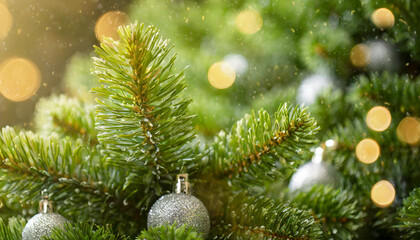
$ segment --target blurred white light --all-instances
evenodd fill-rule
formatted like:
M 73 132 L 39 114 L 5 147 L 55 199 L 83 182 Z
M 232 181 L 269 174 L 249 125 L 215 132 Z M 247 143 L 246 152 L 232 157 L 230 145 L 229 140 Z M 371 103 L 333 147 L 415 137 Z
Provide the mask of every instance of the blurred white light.
M 335 141 L 332 139 L 328 139 L 325 143 L 326 147 L 333 147 L 335 145 Z
M 309 105 L 313 104 L 318 96 L 319 95 L 326 89 L 331 88 L 333 85 L 333 81 L 331 77 L 329 75 L 325 74 L 314 74 L 304 79 L 298 89 L 297 96 L 297 102 L 301 104 L 305 104 Z
M 248 69 L 248 62 L 247 60 L 243 55 L 239 54 L 227 54 L 223 60 L 225 62 L 226 62 L 233 67 L 233 68 L 237 74 L 241 74 L 245 73 Z
M 381 41 L 372 41 L 367 44 L 369 48 L 369 58 L 368 67 L 372 70 L 376 71 L 385 70 L 389 70 L 394 71 L 398 70 L 398 66 L 399 64 L 397 55 L 395 50 L 393 46 L 387 42 Z

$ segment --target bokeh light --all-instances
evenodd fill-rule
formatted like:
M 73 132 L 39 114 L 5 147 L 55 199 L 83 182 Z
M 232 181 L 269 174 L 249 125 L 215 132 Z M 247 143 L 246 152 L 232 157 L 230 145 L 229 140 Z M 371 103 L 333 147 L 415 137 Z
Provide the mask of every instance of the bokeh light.
M 358 44 L 352 48 L 350 54 L 350 59 L 352 64 L 357 67 L 364 67 L 368 65 L 370 57 L 369 46 L 365 44 Z
M 380 149 L 379 145 L 375 140 L 368 138 L 366 138 L 359 142 L 356 148 L 356 155 L 359 161 L 368 164 L 375 162 L 378 158 L 380 154 Z
M 366 122 L 368 127 L 373 130 L 376 131 L 380 132 L 386 130 L 390 125 L 392 117 L 388 109 L 382 106 L 376 106 L 369 110 L 366 117 Z
M 12 101 L 17 102 L 24 101 L 26 100 L 35 94 L 40 86 L 41 79 L 40 72 L 37 66 L 31 61 L 27 59 L 21 58 L 12 58 L 3 62 L 0 66 L 0 92 L 3 96 Z
M 389 9 L 385 8 L 379 8 L 373 12 L 371 17 L 372 21 L 376 27 L 383 29 L 387 28 L 391 28 L 393 26 L 395 22 L 395 18 L 393 14 Z
M 244 10 L 237 15 L 236 20 L 236 26 L 240 32 L 247 34 L 253 34 L 261 30 L 261 29 L 263 25 L 263 20 L 261 16 L 257 11 L 253 10 Z
M 399 124 L 397 130 L 397 135 L 401 141 L 407 143 L 411 145 L 414 145 L 420 142 L 420 124 L 419 120 L 413 117 L 405 117 Z
M 104 36 L 105 37 L 109 37 L 115 40 L 119 39 L 118 33 L 117 31 L 119 26 L 127 24 L 129 21 L 127 14 L 124 13 L 119 11 L 109 11 L 101 16 L 97 21 L 95 27 L 95 34 L 97 38 L 99 41 L 103 41 Z
M 225 62 L 216 62 L 209 68 L 208 73 L 208 79 L 211 85 L 216 88 L 219 89 L 224 89 L 228 88 L 234 83 L 236 76 L 235 70 L 234 70 L 232 66 Z
M 0 40 L 2 40 L 6 38 L 12 26 L 13 21 L 12 16 L 10 12 L 6 6 L 0 2 Z
M 379 207 L 384 208 L 390 206 L 393 202 L 395 198 L 395 194 L 396 194 L 394 186 L 389 182 L 385 180 L 381 180 L 374 185 L 371 190 L 371 198 L 374 204 Z

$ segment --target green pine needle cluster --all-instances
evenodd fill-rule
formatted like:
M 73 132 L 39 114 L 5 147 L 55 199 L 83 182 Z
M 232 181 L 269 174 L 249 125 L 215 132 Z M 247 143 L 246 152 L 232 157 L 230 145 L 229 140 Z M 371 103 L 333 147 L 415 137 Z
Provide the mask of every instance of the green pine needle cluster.
M 316 220 L 322 225 L 323 233 L 323 237 L 326 239 L 353 239 L 357 238 L 358 230 L 363 227 L 366 215 L 361 208 L 361 206 L 355 195 L 348 191 L 343 189 L 336 189 L 326 186 L 321 185 L 313 187 L 310 191 L 300 193 L 293 198 L 293 202 L 303 209 L 312 210 Z

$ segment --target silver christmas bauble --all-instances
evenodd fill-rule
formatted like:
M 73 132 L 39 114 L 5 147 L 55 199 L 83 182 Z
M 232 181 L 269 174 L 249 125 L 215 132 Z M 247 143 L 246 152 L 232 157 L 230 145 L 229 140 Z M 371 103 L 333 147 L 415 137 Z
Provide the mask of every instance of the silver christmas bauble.
M 172 193 L 163 196 L 154 203 L 149 212 L 147 222 L 148 228 L 161 226 L 164 225 L 171 225 L 175 223 L 176 227 L 179 227 L 185 224 L 192 227 L 205 238 L 208 236 L 210 228 L 210 218 L 207 209 L 201 201 L 192 195 L 180 193 Z
M 52 228 L 63 228 L 67 221 L 64 217 L 59 214 L 55 213 L 39 213 L 34 216 L 28 221 L 23 230 L 22 235 L 22 240 L 40 240 L 44 236 L 49 236 L 52 232 Z
M 331 166 L 324 162 L 317 162 L 311 161 L 306 163 L 298 168 L 296 172 L 293 174 L 289 184 L 289 188 L 290 192 L 299 192 L 306 191 L 310 190 L 313 186 L 318 184 L 327 185 L 334 185 L 338 179 L 338 174 L 336 170 Z
M 332 76 L 326 73 L 316 73 L 318 74 L 311 75 L 305 78 L 301 83 L 297 91 L 297 94 L 296 99 L 299 104 L 303 104 L 310 105 L 314 103 L 319 95 L 321 95 L 324 90 L 331 88 L 335 87 L 334 86 L 334 82 Z
M 385 70 L 390 71 L 397 71 L 399 67 L 399 61 L 397 52 L 394 46 L 387 42 L 380 40 L 376 40 L 378 41 L 373 41 L 368 43 L 369 51 L 369 59 L 368 66 L 370 70 L 377 71 L 381 71 Z

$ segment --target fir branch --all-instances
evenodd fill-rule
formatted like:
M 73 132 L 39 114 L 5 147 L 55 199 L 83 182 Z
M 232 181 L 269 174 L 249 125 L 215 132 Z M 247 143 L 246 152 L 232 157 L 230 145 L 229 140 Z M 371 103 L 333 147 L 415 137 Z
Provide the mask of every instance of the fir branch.
M 381 74 L 375 73 L 368 76 L 361 76 L 354 90 L 357 94 L 355 102 L 361 98 L 365 97 L 377 103 L 385 106 L 392 112 L 400 112 L 403 117 L 408 113 L 415 116 L 420 116 L 420 106 L 418 103 L 420 100 L 420 78 L 415 80 L 406 75 L 400 76 L 396 74 L 386 73 Z
M 420 237 L 420 188 L 415 188 L 410 194 L 410 196 L 405 199 L 404 198 L 403 207 L 399 210 L 399 214 L 398 218 L 402 224 L 397 225 L 408 234 L 404 238 L 411 239 L 416 239 Z
M 147 230 L 142 231 L 141 235 L 137 238 L 135 239 L 140 240 L 159 240 L 163 239 L 168 240 L 203 240 L 203 238 L 192 228 L 185 225 L 182 226 L 178 228 L 176 228 L 174 224 L 169 226 L 162 226 L 154 228 L 150 228 Z
M 293 202 L 297 204 L 299 208 L 313 211 L 316 218 L 323 226 L 323 234 L 326 239 L 352 239 L 357 238 L 357 230 L 361 228 L 364 224 L 366 213 L 363 212 L 360 207 L 356 197 L 351 192 L 340 189 L 334 189 L 327 186 L 320 185 L 313 187 L 309 192 L 302 192 L 293 199 Z
M 135 204 L 121 191 L 123 183 L 122 175 L 113 168 L 104 166 L 103 162 L 98 159 L 95 152 L 89 152 L 83 145 L 81 141 L 74 142 L 67 139 L 61 140 L 37 135 L 30 132 L 24 132 L 16 133 L 12 128 L 4 128 L 0 135 L 0 159 L 2 195 L 15 198 L 19 202 L 31 205 L 39 200 L 40 191 L 45 188 L 50 190 L 54 195 L 53 199 L 61 204 L 63 212 L 73 216 L 77 216 L 78 220 L 88 219 L 93 216 L 100 221 L 115 223 L 121 218 L 120 210 L 134 208 Z M 138 214 L 127 212 L 133 218 Z
M 256 184 L 263 184 L 264 181 L 276 179 L 281 176 L 281 168 L 286 168 L 291 167 L 292 162 L 299 162 L 302 149 L 306 149 L 317 141 L 313 138 L 319 129 L 316 125 L 316 122 L 310 116 L 306 108 L 297 107 L 293 108 L 287 104 L 283 104 L 274 115 L 274 119 L 271 119 L 268 113 L 262 109 L 256 114 L 253 112 L 237 122 L 231 129 L 230 133 L 220 132 L 211 146 L 209 159 L 209 163 L 216 176 L 219 178 L 223 176 L 230 178 L 234 178 L 244 174 L 247 182 L 252 182 Z M 276 166 L 280 161 L 281 167 Z
M 213 224 L 212 231 L 219 235 L 213 239 L 288 239 L 292 240 L 319 239 L 321 232 L 320 227 L 311 215 L 309 211 L 304 211 L 293 207 L 288 203 L 284 203 L 263 197 L 247 197 L 241 193 L 241 195 L 230 198 L 229 202 L 224 206 L 219 214 L 219 219 L 215 219 Z
M 45 238 L 45 240 L 104 240 L 129 240 L 129 238 L 124 236 L 114 235 L 109 227 L 105 227 L 99 226 L 93 224 L 81 223 L 76 224 L 66 224 L 65 229 L 54 229 L 49 237 Z
M 69 136 L 75 139 L 82 139 L 90 145 L 93 146 L 98 144 L 97 136 L 97 132 L 95 128 L 94 113 L 94 106 L 73 98 L 69 98 L 63 95 L 46 98 L 42 98 L 36 105 L 35 118 L 35 125 L 38 131 L 47 136 L 52 134 L 56 134 L 60 137 L 64 137 Z
M 0 239 L 9 240 L 21 240 L 21 234 L 23 229 L 26 222 L 24 219 L 10 218 L 8 220 L 8 224 L 6 224 L 0 217 Z
M 191 150 L 185 145 L 193 139 L 192 117 L 187 112 L 187 107 L 191 100 L 180 97 L 185 88 L 183 71 L 175 74 L 173 68 L 175 55 L 167 62 L 166 58 L 172 47 L 168 47 L 168 41 L 161 39 L 157 29 L 153 27 L 145 27 L 136 23 L 119 29 L 120 40 L 116 43 L 110 39 L 95 49 L 100 58 L 94 58 L 95 68 L 93 72 L 104 85 L 93 90 L 99 95 L 97 110 L 97 118 L 98 139 L 103 146 L 108 157 L 109 163 L 119 168 L 124 168 L 132 173 L 127 179 L 126 186 L 133 185 L 137 190 L 141 185 L 144 191 L 139 197 L 141 202 L 148 206 L 153 198 L 163 193 L 163 189 L 168 189 L 175 174 L 186 168 L 191 161 Z
M 387 179 L 393 181 L 396 187 L 402 189 L 397 189 L 397 193 L 404 197 L 408 194 L 407 190 L 418 185 L 418 177 L 420 177 L 420 163 L 417 159 L 417 148 L 410 147 L 399 140 L 396 134 L 396 124 L 390 126 L 390 129 L 383 132 L 376 132 L 368 129 L 364 120 L 358 118 L 347 121 L 342 125 L 337 126 L 334 130 L 327 133 L 327 139 L 335 139 L 336 145 L 335 150 L 327 151 L 325 159 L 333 164 L 344 177 L 345 181 L 343 187 L 347 188 L 350 186 L 353 192 L 360 192 L 359 196 L 366 199 L 370 204 L 370 191 L 372 186 L 381 179 Z M 355 152 L 357 144 L 365 138 L 372 138 L 380 145 L 380 156 L 374 163 L 368 164 L 364 164 L 357 159 Z

